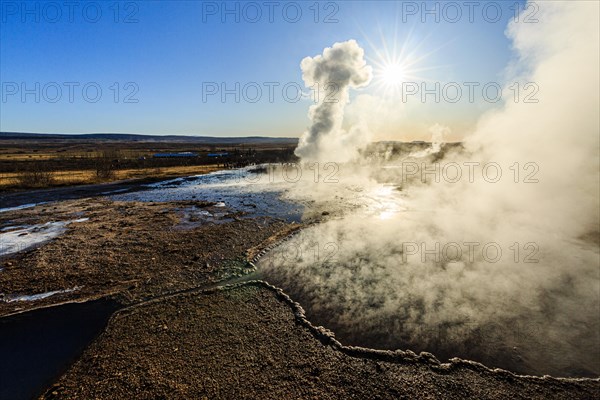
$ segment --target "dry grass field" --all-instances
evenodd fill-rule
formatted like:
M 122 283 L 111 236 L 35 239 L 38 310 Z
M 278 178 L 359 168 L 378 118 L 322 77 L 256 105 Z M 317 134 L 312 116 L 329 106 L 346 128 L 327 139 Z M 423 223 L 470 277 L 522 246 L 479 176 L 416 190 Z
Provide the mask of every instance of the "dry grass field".
M 59 187 L 101 183 L 132 179 L 161 178 L 169 178 L 208 173 L 219 169 L 244 166 L 265 162 L 274 162 L 287 161 L 293 158 L 293 146 L 286 144 L 252 143 L 239 143 L 211 144 L 164 141 L 143 141 L 83 139 L 46 140 L 32 139 L 0 140 L 0 191 L 14 191 L 37 188 Z M 198 156 L 190 158 L 154 158 L 156 153 L 180 153 L 191 152 Z M 221 157 L 210 157 L 215 153 L 228 154 Z
M 175 167 L 127 169 L 114 171 L 114 176 L 110 179 L 103 179 L 98 177 L 95 170 L 54 171 L 50 172 L 51 183 L 48 185 L 40 185 L 37 187 L 43 187 L 50 186 L 54 187 L 90 184 L 131 179 L 156 178 L 169 178 L 209 173 L 223 168 L 218 164 L 213 165 L 173 166 Z M 0 190 L 7 189 L 18 189 L 22 186 L 21 181 L 22 173 L 16 172 L 11 173 L 4 173 L 0 175 Z

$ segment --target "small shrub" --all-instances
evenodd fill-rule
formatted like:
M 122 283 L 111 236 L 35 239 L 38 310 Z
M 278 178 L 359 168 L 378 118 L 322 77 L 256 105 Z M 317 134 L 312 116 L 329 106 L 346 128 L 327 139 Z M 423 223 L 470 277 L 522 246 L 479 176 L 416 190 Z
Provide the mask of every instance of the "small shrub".
M 95 167 L 96 171 L 96 178 L 103 180 L 115 179 L 116 164 L 118 164 L 119 156 L 119 151 L 105 151 L 96 159 Z
M 40 187 L 45 187 L 50 186 L 54 183 L 54 179 L 52 171 L 46 170 L 39 164 L 35 163 L 26 170 L 21 173 L 17 176 L 17 184 L 21 187 L 31 188 Z

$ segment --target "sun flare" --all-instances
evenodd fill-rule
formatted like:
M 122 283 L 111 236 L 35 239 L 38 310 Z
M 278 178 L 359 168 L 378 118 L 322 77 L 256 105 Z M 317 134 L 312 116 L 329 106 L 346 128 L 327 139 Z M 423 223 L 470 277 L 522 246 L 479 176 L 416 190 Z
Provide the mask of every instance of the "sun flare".
M 406 73 L 405 69 L 400 63 L 395 63 L 384 66 L 381 73 L 381 78 L 383 82 L 387 85 L 392 86 L 397 86 L 402 84 L 406 79 Z
M 375 43 L 367 37 L 367 41 L 373 50 L 373 56 L 367 58 L 374 68 L 374 83 L 382 97 L 389 97 L 394 98 L 402 92 L 403 84 L 412 82 L 432 81 L 432 71 L 441 67 L 427 62 L 430 56 L 440 48 L 426 49 L 425 38 L 416 41 L 410 31 L 403 40 L 399 40 L 397 33 L 393 35 L 391 40 L 383 35 L 380 43 Z

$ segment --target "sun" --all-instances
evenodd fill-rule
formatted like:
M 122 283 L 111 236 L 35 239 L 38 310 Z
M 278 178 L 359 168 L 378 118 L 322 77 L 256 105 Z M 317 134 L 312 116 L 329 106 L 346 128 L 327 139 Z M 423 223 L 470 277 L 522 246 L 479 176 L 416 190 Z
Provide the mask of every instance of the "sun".
M 394 96 L 402 92 L 402 88 L 405 83 L 419 81 L 424 79 L 418 76 L 419 69 L 414 66 L 411 58 L 406 57 L 405 59 L 395 58 L 382 59 L 375 63 L 375 67 L 374 76 L 376 84 L 382 92 L 381 93 L 385 96 Z
M 391 63 L 387 65 L 384 65 L 381 71 L 381 79 L 385 85 L 393 87 L 399 86 L 407 80 L 407 75 L 405 67 L 399 63 Z
M 417 40 L 413 35 L 412 30 L 407 32 L 405 37 L 400 40 L 396 30 L 390 37 L 381 31 L 381 43 L 376 43 L 365 37 L 374 54 L 367 57 L 374 70 L 373 81 L 376 90 L 380 93 L 381 97 L 396 99 L 403 91 L 405 85 L 411 83 L 418 83 L 431 80 L 431 72 L 441 67 L 432 65 L 428 62 L 428 58 L 439 50 L 443 45 L 426 51 L 425 46 L 426 36 Z

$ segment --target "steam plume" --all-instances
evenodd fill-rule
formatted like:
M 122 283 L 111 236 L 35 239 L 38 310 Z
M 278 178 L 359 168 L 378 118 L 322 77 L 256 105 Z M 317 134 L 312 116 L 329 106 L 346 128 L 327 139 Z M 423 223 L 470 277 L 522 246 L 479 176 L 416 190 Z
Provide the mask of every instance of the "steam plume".
M 309 161 L 319 161 L 323 160 L 345 162 L 351 160 L 356 154 L 356 149 L 368 143 L 369 139 L 364 127 L 353 127 L 348 133 L 342 129 L 344 109 L 349 100 L 349 88 L 361 88 L 370 82 L 372 75 L 372 68 L 366 65 L 363 50 L 354 39 L 344 42 L 336 43 L 330 48 L 326 48 L 321 55 L 303 58 L 301 65 L 305 86 L 316 90 L 317 104 L 310 107 L 309 114 L 312 124 L 300 139 L 296 154 L 304 160 Z
M 451 133 L 449 128 L 436 123 L 428 130 L 431 134 L 431 147 L 427 149 L 420 151 L 410 155 L 412 157 L 417 158 L 421 158 L 427 156 L 431 154 L 435 154 L 439 152 L 444 144 L 444 137 Z

